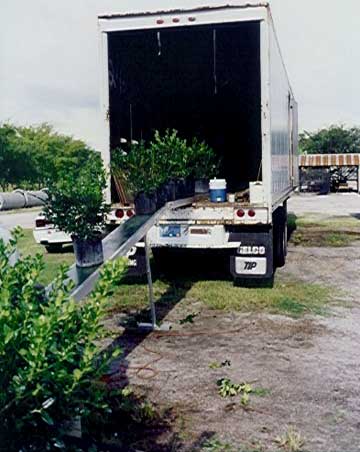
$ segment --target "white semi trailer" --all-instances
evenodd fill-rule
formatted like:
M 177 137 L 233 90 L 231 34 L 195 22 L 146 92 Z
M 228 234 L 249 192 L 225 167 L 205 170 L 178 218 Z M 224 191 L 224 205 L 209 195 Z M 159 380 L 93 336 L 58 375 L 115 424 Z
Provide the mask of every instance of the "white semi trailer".
M 220 176 L 226 179 L 229 193 L 246 195 L 235 197 L 235 202 L 213 204 L 203 198 L 190 199 L 187 206 L 168 211 L 150 231 L 149 238 L 155 257 L 165 258 L 171 251 L 185 254 L 192 250 L 207 252 L 228 252 L 229 269 L 235 279 L 271 279 L 275 268 L 284 265 L 287 251 L 287 201 L 298 183 L 297 140 L 297 105 L 288 78 L 276 36 L 270 9 L 267 3 L 252 4 L 237 2 L 231 4 L 188 9 L 100 15 L 99 23 L 102 63 L 102 100 L 103 112 L 102 155 L 106 164 L 110 163 L 111 149 L 119 146 L 122 140 L 138 140 L 151 138 L 154 130 L 177 129 L 181 136 L 190 138 L 197 136 L 215 149 L 221 161 Z

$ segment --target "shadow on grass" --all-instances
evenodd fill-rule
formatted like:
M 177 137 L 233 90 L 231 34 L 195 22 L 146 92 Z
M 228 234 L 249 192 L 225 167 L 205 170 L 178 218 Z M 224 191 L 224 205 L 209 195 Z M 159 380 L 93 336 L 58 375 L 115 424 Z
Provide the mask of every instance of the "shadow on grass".
M 54 244 L 54 245 L 47 246 L 45 247 L 48 254 L 52 255 L 53 254 L 57 254 L 61 255 L 66 254 L 74 254 L 73 246 L 72 244 L 64 245 L 58 245 Z
M 298 220 L 297 216 L 293 213 L 289 213 L 288 215 L 288 219 L 287 230 L 288 241 L 290 241 L 294 233 L 296 232 L 297 228 L 297 220 Z

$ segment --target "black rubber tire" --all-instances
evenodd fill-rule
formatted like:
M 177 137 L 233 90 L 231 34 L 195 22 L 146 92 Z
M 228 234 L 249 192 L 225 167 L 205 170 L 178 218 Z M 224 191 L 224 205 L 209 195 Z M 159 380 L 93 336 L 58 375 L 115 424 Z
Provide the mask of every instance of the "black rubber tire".
M 49 254 L 60 253 L 62 252 L 62 244 L 54 244 L 50 245 L 46 245 L 45 247 L 47 251 Z
M 275 268 L 280 268 L 284 266 L 286 261 L 287 246 L 286 239 L 287 241 L 286 226 L 286 211 L 283 207 L 279 207 L 274 213 L 273 220 L 273 235 L 274 257 L 274 264 Z
M 174 272 L 173 265 L 174 260 L 174 256 L 172 252 L 167 248 L 153 248 L 152 251 L 153 260 L 155 265 L 153 266 L 158 274 L 162 274 L 165 276 L 172 276 Z

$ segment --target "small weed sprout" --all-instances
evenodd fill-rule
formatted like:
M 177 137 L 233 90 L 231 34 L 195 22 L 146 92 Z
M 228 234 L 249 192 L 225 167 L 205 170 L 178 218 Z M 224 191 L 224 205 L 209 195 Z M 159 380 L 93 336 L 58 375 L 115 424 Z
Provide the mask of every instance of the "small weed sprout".
M 229 397 L 233 397 L 241 393 L 242 393 L 242 398 L 241 403 L 246 406 L 249 402 L 249 395 L 253 390 L 250 384 L 245 383 L 239 384 L 233 383 L 230 379 L 224 378 L 217 381 L 217 385 L 219 388 L 219 395 L 224 398 Z
M 179 321 L 180 325 L 183 325 L 188 323 L 193 324 L 195 319 L 199 314 L 200 313 L 194 313 L 187 315 L 187 316 Z
M 209 368 L 212 369 L 219 369 L 221 368 L 221 364 L 217 362 L 213 362 L 209 364 Z
M 223 398 L 229 397 L 233 397 L 237 395 L 241 392 L 241 385 L 239 384 L 233 383 L 230 379 L 224 378 L 221 379 L 217 381 L 217 385 L 219 388 L 218 393 L 219 391 L 219 395 Z
M 226 443 L 225 443 L 221 441 L 215 437 L 205 442 L 201 450 L 203 452 L 233 452 L 234 450 L 230 444 Z
M 299 432 L 297 432 L 291 425 L 286 432 L 282 435 L 278 436 L 275 440 L 276 443 L 285 450 L 289 452 L 301 452 L 302 448 L 304 445 L 304 440 Z
M 219 395 L 223 398 L 234 397 L 241 394 L 241 398 L 240 403 L 245 408 L 249 405 L 250 401 L 250 394 L 261 396 L 268 394 L 268 390 L 262 388 L 254 389 L 250 384 L 246 383 L 239 384 L 233 383 L 229 378 L 223 378 L 219 380 L 218 379 L 217 383 Z M 216 362 L 212 364 L 217 364 Z
M 227 359 L 227 360 L 224 361 L 220 363 L 216 362 L 213 362 L 209 364 L 209 368 L 212 369 L 219 369 L 223 367 L 231 367 L 231 361 Z

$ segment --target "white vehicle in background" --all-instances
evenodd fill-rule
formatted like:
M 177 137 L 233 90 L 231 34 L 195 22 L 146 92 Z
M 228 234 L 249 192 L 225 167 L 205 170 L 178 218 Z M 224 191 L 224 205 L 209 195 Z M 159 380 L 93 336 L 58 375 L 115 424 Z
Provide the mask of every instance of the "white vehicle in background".
M 48 221 L 43 213 L 40 213 L 35 220 L 35 227 L 33 233 L 36 243 L 43 245 L 49 253 L 61 251 L 62 247 L 67 245 L 71 245 L 72 241 L 70 236 L 64 232 L 56 228 L 53 224 Z M 130 206 L 115 206 L 107 216 L 107 227 L 110 229 L 123 223 L 135 215 L 134 207 Z

